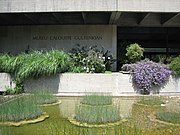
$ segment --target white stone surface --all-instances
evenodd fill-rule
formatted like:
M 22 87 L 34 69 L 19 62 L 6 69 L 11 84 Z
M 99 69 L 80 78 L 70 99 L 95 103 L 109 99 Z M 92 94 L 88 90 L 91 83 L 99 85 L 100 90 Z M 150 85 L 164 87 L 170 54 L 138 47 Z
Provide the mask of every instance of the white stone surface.
M 6 91 L 6 88 L 13 88 L 15 86 L 13 82 L 12 81 L 10 74 L 6 73 L 0 73 L 0 92 Z
M 178 0 L 118 0 L 118 11 L 128 11 L 135 12 L 133 11 L 138 12 L 180 12 L 180 1 Z
M 117 75 L 115 74 L 80 74 L 75 74 L 68 73 L 60 75 L 60 81 L 59 93 L 63 92 L 64 93 L 71 93 L 72 91 L 76 93 L 92 92 L 96 92 L 96 93 L 100 92 L 109 93 L 115 93 L 117 89 L 116 81 Z
M 174 78 L 175 83 L 175 87 L 177 92 L 180 92 L 180 77 L 179 77 L 175 79 Z
M 44 77 L 37 79 L 31 79 L 26 81 L 24 85 L 25 91 L 29 91 L 35 89 L 50 89 L 54 91 L 54 93 L 59 93 L 59 95 L 63 95 L 67 96 L 70 95 L 79 96 L 84 94 L 85 93 L 90 93 L 94 92 L 97 93 L 101 92 L 106 93 L 110 93 L 114 96 L 118 96 L 124 94 L 131 95 L 136 94 L 136 91 L 132 84 L 130 75 L 128 74 L 117 73 L 107 74 L 98 74 L 70 73 L 63 73 L 65 74 L 61 74 L 54 76 L 48 77 Z M 180 93 L 180 91 L 178 87 L 176 87 L 180 85 L 176 82 L 175 82 L 173 78 L 170 78 L 170 81 L 162 88 L 157 90 L 160 90 L 160 94 L 166 93 L 170 94 L 175 93 Z
M 180 10 L 180 1 L 178 0 L 0 0 L 0 12 L 6 13 L 13 12 L 66 12 L 73 11 L 71 12 L 80 11 L 127 11 L 148 12 L 179 12 Z
M 0 12 L 44 12 L 69 11 L 112 11 L 116 9 L 116 1 L 118 0 L 0 0 Z

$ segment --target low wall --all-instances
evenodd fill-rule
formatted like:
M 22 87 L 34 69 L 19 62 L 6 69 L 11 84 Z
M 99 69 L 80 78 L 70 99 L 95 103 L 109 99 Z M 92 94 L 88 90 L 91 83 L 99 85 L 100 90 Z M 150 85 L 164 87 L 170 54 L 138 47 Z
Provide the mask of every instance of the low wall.
M 98 92 L 108 93 L 112 93 L 113 96 L 117 96 L 123 94 L 136 94 L 135 89 L 133 86 L 131 78 L 129 74 L 116 73 L 108 74 L 98 74 L 70 73 L 63 73 L 65 74 L 61 74 L 48 77 L 42 77 L 38 79 L 29 79 L 24 82 L 24 88 L 27 92 L 31 90 L 42 89 L 49 89 L 53 91 L 54 93 L 58 93 L 60 95 L 79 95 L 84 94 L 84 92 L 88 93 L 95 92 L 100 93 Z M 171 77 L 169 81 L 163 88 L 157 90 L 160 90 L 160 93 L 175 93 L 179 92 L 180 94 L 180 79 L 175 80 Z
M 117 96 L 123 94 L 134 94 L 136 93 L 132 83 L 131 76 L 128 74 L 117 73 L 107 74 L 95 74 L 75 73 L 62 73 L 64 74 L 59 74 L 51 76 L 45 77 L 41 77 L 37 79 L 27 79 L 24 83 L 24 88 L 26 92 L 33 90 L 44 89 L 52 90 L 52 92 L 61 95 L 65 95 L 69 96 L 74 95 L 78 95 L 76 96 L 82 95 L 85 93 L 93 93 L 93 92 L 97 93 L 101 92 L 106 93 L 112 93 L 112 95 Z M 180 78 L 175 79 L 171 77 L 168 83 L 163 87 L 159 89 L 159 88 L 153 89 L 155 90 L 159 90 L 161 94 L 162 93 L 180 93 Z M 13 87 L 15 86 L 12 80 L 10 75 L 6 73 L 0 73 L 0 91 L 5 91 L 7 87 Z
M 0 92 L 2 92 L 6 91 L 6 88 L 13 88 L 15 86 L 13 82 L 12 81 L 10 74 L 6 73 L 0 73 Z

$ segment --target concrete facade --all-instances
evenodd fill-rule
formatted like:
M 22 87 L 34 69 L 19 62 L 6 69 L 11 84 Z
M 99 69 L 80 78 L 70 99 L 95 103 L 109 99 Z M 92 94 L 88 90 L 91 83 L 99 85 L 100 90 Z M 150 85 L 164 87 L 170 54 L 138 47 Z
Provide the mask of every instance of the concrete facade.
M 112 26 L 94 25 L 74 26 L 70 25 L 66 26 L 58 25 L 49 25 L 47 26 L 43 25 L 39 25 L 37 26 L 0 26 L 0 53 L 7 52 L 11 53 L 12 54 L 16 54 L 22 52 L 23 52 L 28 49 L 35 50 L 45 50 L 58 49 L 66 51 L 68 51 L 75 47 L 78 44 L 82 46 L 95 46 L 95 45 L 101 50 L 103 46 L 103 48 L 110 51 L 115 59 L 117 58 L 116 54 L 117 46 L 117 30 L 116 26 L 110 25 Z M 116 68 L 116 62 L 113 67 L 113 70 L 117 69 Z
M 69 12 L 80 11 L 128 11 L 133 12 L 131 11 L 142 12 L 179 12 L 180 10 L 180 1 L 178 0 L 84 0 L 55 0 L 0 0 L 0 12 L 4 13 L 19 12 L 64 12 L 71 11 Z
M 27 92 L 31 90 L 46 89 L 53 90 L 54 93 L 58 93 L 58 95 L 74 95 L 78 96 L 83 94 L 86 93 L 93 93 L 93 92 L 97 93 L 101 92 L 106 93 L 110 93 L 114 96 L 118 96 L 124 94 L 136 94 L 136 90 L 133 86 L 131 78 L 132 77 L 128 74 L 117 73 L 107 74 L 88 74 L 80 73 L 82 74 L 68 73 L 63 73 L 65 74 L 61 74 L 54 76 L 46 77 L 42 77 L 38 79 L 29 79 L 25 81 L 24 86 L 25 91 Z M 168 83 L 163 87 L 158 89 L 160 91 L 160 94 L 167 93 L 179 93 L 180 91 L 180 79 L 176 80 L 176 81 L 171 77 Z
M 114 57 L 116 57 L 116 36 L 117 38 L 116 26 L 103 26 L 93 25 L 79 26 L 81 25 L 76 26 L 64 25 L 66 26 L 58 25 L 49 25 L 47 26 L 43 25 L 39 25 L 37 26 L 0 26 L 0 51 L 1 53 L 5 52 L 9 52 L 13 54 L 16 54 L 26 50 L 29 46 L 29 49 L 36 50 L 40 49 L 44 50 L 48 49 L 61 49 L 67 51 L 79 44 L 82 46 L 92 46 L 97 45 L 99 48 L 104 47 L 104 49 L 108 49 L 109 50 L 113 53 Z

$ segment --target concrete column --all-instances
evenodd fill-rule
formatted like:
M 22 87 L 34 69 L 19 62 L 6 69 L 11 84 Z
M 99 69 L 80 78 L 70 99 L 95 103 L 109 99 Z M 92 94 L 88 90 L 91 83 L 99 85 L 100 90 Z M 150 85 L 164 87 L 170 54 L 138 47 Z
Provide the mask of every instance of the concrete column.
M 114 25 L 113 27 L 113 31 L 112 34 L 113 32 L 112 39 L 112 51 L 114 59 L 117 59 L 117 26 Z M 112 66 L 112 70 L 115 71 L 117 70 L 117 62 L 115 62 Z

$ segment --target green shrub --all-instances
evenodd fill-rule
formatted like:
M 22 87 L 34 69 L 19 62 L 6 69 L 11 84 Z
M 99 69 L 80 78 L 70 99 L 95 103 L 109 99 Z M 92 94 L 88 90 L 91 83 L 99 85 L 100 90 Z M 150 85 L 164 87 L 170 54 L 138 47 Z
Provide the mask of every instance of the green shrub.
M 170 112 L 160 111 L 162 112 L 157 112 L 156 114 L 156 118 L 160 120 L 172 123 L 176 124 L 180 124 L 180 112 Z
M 141 99 L 137 102 L 141 104 L 153 106 L 154 105 L 159 105 L 160 107 L 160 105 L 165 103 L 162 97 L 157 97 L 155 96 L 145 97 L 144 96 L 139 98 Z
M 143 55 L 144 49 L 140 47 L 141 46 L 136 43 L 132 44 L 130 44 L 126 49 L 127 51 L 126 55 L 128 58 L 130 62 L 134 63 L 140 60 L 142 59 L 140 58 L 144 56 Z
M 14 73 L 16 70 L 17 69 L 17 65 L 16 60 L 14 56 L 11 56 L 7 54 L 2 55 L 4 54 L 0 54 L 0 64 L 1 62 L 0 67 L 0 72 Z
M 36 118 L 42 114 L 42 111 L 40 107 L 36 105 L 35 101 L 29 96 L 21 96 L 23 97 L 18 97 L 15 99 L 10 100 L 7 102 L 0 105 L 0 121 L 16 121 L 27 120 Z
M 31 77 L 48 76 L 53 74 L 65 72 L 70 70 L 71 63 L 69 55 L 62 51 L 54 50 L 50 50 L 52 51 L 35 51 L 29 52 L 29 54 L 22 53 L 16 56 L 11 56 L 6 54 L 4 55 L 0 55 L 0 72 L 4 72 L 11 73 L 15 75 L 15 79 L 14 81 L 16 84 L 15 90 L 14 88 L 15 93 L 19 93 L 23 89 L 22 82 L 26 79 Z
M 34 51 L 29 54 L 21 55 L 18 56 L 21 57 L 26 57 L 26 59 L 21 58 L 23 59 L 22 64 L 18 70 L 17 74 L 17 78 L 21 80 L 21 81 L 29 77 L 33 77 L 46 76 L 58 73 L 61 73 L 69 70 L 70 64 L 70 58 L 67 54 L 62 51 L 54 50 L 47 52 L 38 51 Z
M 81 103 L 83 104 L 92 105 L 96 105 L 94 106 L 99 105 L 108 105 L 112 104 L 112 96 L 106 95 L 85 95 L 87 96 L 83 96 L 81 100 Z
M 72 72 L 78 72 L 94 73 L 105 72 L 105 70 L 110 70 L 112 65 L 114 61 L 112 56 L 109 51 L 104 52 L 103 49 L 101 51 L 97 49 L 97 47 L 96 46 L 92 46 L 88 48 L 89 47 L 77 45 L 77 47 L 72 49 L 69 54 L 72 60 Z
M 179 56 L 175 58 L 171 61 L 170 66 L 170 68 L 174 71 L 176 75 L 180 76 L 180 56 Z

